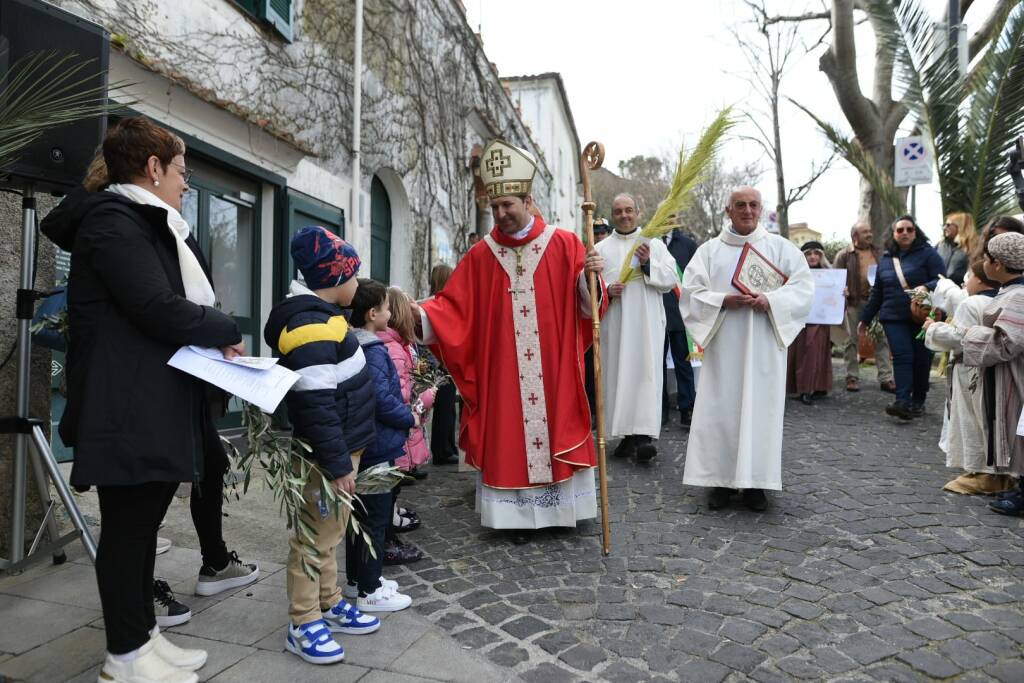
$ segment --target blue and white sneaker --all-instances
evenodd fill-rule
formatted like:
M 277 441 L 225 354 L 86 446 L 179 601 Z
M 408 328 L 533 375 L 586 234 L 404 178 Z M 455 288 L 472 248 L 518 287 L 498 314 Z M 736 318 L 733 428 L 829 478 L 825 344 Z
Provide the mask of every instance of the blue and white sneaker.
M 342 661 L 345 655 L 342 646 L 333 638 L 331 630 L 323 620 L 319 620 L 296 627 L 289 622 L 288 633 L 286 639 L 286 649 L 295 654 L 307 662 L 314 664 L 331 664 Z
M 322 613 L 323 620 L 327 625 L 331 632 L 353 635 L 369 634 L 379 630 L 380 622 L 378 618 L 364 614 L 342 598 L 333 608 Z

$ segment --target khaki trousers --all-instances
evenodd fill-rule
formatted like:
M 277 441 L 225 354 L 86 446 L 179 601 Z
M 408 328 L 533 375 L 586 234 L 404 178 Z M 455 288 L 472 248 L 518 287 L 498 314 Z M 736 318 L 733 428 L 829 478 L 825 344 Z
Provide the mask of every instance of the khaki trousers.
M 306 509 L 309 513 L 307 520 L 316 532 L 314 545 L 319 554 L 320 574 L 318 580 L 310 580 L 302 568 L 301 559 L 303 549 L 294 532 L 290 535 L 287 568 L 287 593 L 289 600 L 289 615 L 293 625 L 298 626 L 320 620 L 323 612 L 335 606 L 342 599 L 342 591 L 338 584 L 337 546 L 343 540 L 348 523 L 350 511 L 343 506 L 337 519 L 332 513 L 322 520 L 317 499 L 319 485 L 311 481 L 305 488 L 303 494 Z M 358 471 L 362 451 L 351 455 L 353 473 Z
M 848 305 L 846 312 L 846 329 L 849 334 L 844 351 L 847 368 L 846 377 L 859 378 L 858 334 L 857 329 L 860 317 L 867 302 L 854 306 Z M 880 340 L 874 341 L 875 347 L 875 359 L 879 382 L 884 383 L 894 379 L 891 355 L 886 336 L 882 335 Z

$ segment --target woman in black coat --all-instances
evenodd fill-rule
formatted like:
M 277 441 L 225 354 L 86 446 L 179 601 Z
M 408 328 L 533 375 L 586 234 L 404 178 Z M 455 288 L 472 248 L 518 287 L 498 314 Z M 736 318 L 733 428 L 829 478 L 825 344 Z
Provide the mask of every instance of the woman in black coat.
M 204 383 L 166 364 L 183 344 L 220 348 L 228 358 L 245 352 L 235 320 L 215 308 L 213 293 L 199 249 L 179 213 L 188 178 L 182 140 L 142 118 L 126 118 L 114 126 L 102 144 L 110 186 L 69 205 L 46 233 L 70 252 L 69 298 L 68 403 L 58 431 L 75 453 L 70 483 L 79 489 L 97 486 L 101 518 L 101 535 L 95 565 L 106 631 L 108 656 L 100 676 L 107 680 L 145 680 L 196 681 L 194 671 L 206 661 L 204 651 L 178 649 L 155 630 L 153 583 L 157 530 L 179 483 L 201 479 L 203 443 L 210 418 Z

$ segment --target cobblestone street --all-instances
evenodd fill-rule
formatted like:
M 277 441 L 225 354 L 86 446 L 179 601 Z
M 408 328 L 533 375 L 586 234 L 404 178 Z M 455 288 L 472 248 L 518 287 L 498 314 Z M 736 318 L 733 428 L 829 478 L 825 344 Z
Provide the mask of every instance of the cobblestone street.
M 613 542 L 612 556 L 601 557 L 599 524 L 591 523 L 576 531 L 547 531 L 530 545 L 515 546 L 501 533 L 480 528 L 473 510 L 475 476 L 444 467 L 402 493 L 405 502 L 419 511 L 424 523 L 409 539 L 424 549 L 430 558 L 392 574 L 418 599 L 414 608 L 470 647 L 529 681 L 610 680 L 912 680 L 935 679 L 1024 681 L 1024 520 L 989 513 L 985 500 L 941 491 L 950 474 L 936 445 L 941 423 L 942 380 L 934 379 L 926 418 L 904 424 L 881 413 L 890 398 L 865 378 L 860 394 L 839 391 L 814 407 L 789 401 L 786 418 L 783 493 L 772 495 L 770 511 L 759 514 L 737 507 L 712 513 L 706 508 L 703 491 L 681 485 L 687 434 L 674 424 L 662 437 L 659 456 L 649 467 L 609 459 Z

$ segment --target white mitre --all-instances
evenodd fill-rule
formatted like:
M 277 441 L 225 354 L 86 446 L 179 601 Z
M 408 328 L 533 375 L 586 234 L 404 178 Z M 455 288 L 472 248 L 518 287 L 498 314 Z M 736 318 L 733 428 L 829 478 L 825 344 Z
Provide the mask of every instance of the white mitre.
M 488 144 L 483 151 L 479 169 L 479 174 L 490 199 L 505 196 L 525 196 L 530 194 L 536 169 L 536 162 L 529 153 L 498 138 Z

